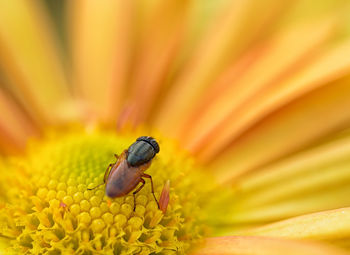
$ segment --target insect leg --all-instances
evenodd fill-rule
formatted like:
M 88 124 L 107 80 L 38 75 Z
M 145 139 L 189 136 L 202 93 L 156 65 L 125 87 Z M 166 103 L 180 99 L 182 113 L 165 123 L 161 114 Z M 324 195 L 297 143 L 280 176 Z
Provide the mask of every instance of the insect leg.
M 105 183 L 100 183 L 102 184 L 99 184 L 96 186 L 92 188 L 87 188 L 87 190 L 93 190 L 104 184 Z
M 154 191 L 153 181 L 151 175 L 149 175 L 144 173 L 143 172 L 142 177 L 149 178 L 151 182 L 152 193 L 155 200 L 157 204 L 159 209 L 160 209 L 159 203 L 155 196 Z
M 112 164 L 109 164 L 106 170 L 104 177 L 104 182 L 100 184 L 99 184 L 93 188 L 87 188 L 87 190 L 91 190 L 95 189 L 100 186 L 106 183 L 106 178 L 107 180 L 111 167 L 115 164 L 110 163 Z
M 135 212 L 136 205 L 136 201 L 135 194 L 139 192 L 144 186 L 145 184 L 145 180 L 141 178 L 140 181 L 141 183 L 142 181 L 142 184 L 138 189 L 133 192 L 134 204 L 133 212 L 134 210 Z
M 112 163 L 110 164 L 109 164 L 106 170 L 104 177 L 104 183 L 106 183 L 106 181 L 109 175 L 110 171 L 110 169 L 114 166 L 115 162 L 114 164 Z

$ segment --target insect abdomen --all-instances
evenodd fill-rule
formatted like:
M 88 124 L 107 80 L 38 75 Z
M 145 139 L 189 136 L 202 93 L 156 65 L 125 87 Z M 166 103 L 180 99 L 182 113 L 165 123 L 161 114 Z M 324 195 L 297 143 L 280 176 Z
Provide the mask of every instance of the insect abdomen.
M 113 198 L 114 197 L 119 197 L 127 195 L 131 191 L 135 188 L 140 181 L 141 177 L 140 175 L 140 171 L 136 169 L 128 167 L 127 161 L 125 160 L 113 171 L 112 170 L 110 176 L 106 185 L 106 195 Z

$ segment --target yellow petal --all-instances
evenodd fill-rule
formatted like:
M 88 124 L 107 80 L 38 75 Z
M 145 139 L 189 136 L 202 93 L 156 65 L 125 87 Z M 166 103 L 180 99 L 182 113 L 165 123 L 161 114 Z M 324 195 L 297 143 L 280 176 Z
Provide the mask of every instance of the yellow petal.
M 142 123 L 148 118 L 151 111 L 156 102 L 157 97 L 164 88 L 164 75 L 170 71 L 172 62 L 179 50 L 180 43 L 183 39 L 188 11 L 189 2 L 169 0 L 164 2 L 160 1 L 151 12 L 147 18 L 143 23 L 142 29 L 139 40 L 136 47 L 137 49 L 130 82 L 131 86 L 131 90 L 127 100 L 134 102 L 137 110 L 131 118 L 135 119 L 135 122 Z M 156 30 L 153 24 L 157 24 Z
M 281 239 L 262 237 L 249 236 L 245 237 L 239 236 L 229 236 L 225 237 L 208 238 L 202 248 L 193 253 L 195 255 L 282 255 L 324 255 L 343 255 L 348 254 L 347 252 L 319 243 Z
M 0 87 L 0 130 L 1 128 L 0 137 L 0 150 L 6 151 L 11 150 L 15 147 L 15 148 L 20 149 L 24 149 L 28 136 L 33 135 L 37 132 L 36 128 L 32 122 L 28 117 L 23 109 L 4 91 Z
M 58 48 L 55 44 L 55 39 L 52 33 L 48 17 L 45 16 L 44 10 L 39 1 L 26 1 L 14 0 L 12 1 L 1 1 L 0 8 L 0 42 L 1 48 L 0 55 L 1 63 L 7 78 L 10 83 L 9 88 L 21 102 L 34 119 L 41 123 L 45 121 L 56 122 L 58 117 L 62 100 L 66 100 L 69 96 L 67 84 L 61 62 L 58 56 Z
M 308 145 L 329 134 L 342 129 L 344 125 L 350 121 L 350 113 L 343 110 L 350 108 L 350 92 L 349 79 L 347 78 L 330 84 L 307 94 L 275 112 L 271 115 L 261 121 L 238 139 L 227 149 L 217 157 L 216 162 L 213 162 L 212 166 L 221 181 L 237 178 L 241 175 L 293 152 L 299 150 Z M 201 155 L 205 159 L 206 154 Z
M 255 207 L 244 205 L 244 197 L 237 196 L 237 207 L 230 216 L 222 217 L 221 221 L 227 224 L 231 224 L 232 228 L 238 227 L 242 224 L 257 225 L 296 216 L 308 213 L 338 208 L 344 206 L 350 206 L 350 188 L 348 184 L 339 184 L 339 186 L 321 189 L 316 191 L 293 197 L 277 202 L 258 205 Z M 274 193 L 278 195 L 278 192 Z
M 350 129 L 346 132 L 342 132 L 341 137 L 332 137 L 332 139 L 307 150 L 291 156 L 285 159 L 282 159 L 275 163 L 259 170 L 250 175 L 243 177 L 236 185 L 239 192 L 254 192 L 276 185 L 282 182 L 288 182 L 297 177 L 303 178 L 305 175 L 310 176 L 310 173 L 315 175 L 322 176 L 322 169 L 326 166 L 331 168 L 333 164 L 341 163 L 342 161 L 345 165 L 350 154 Z M 333 172 L 337 173 L 337 171 L 333 171 Z
M 103 120 L 114 120 L 120 110 L 122 101 L 124 94 L 123 88 L 126 82 L 125 77 L 127 71 L 130 51 L 131 25 L 131 14 L 132 2 L 124 1 L 75 1 L 71 2 L 68 9 L 70 26 L 71 30 L 70 42 L 72 46 L 73 70 L 73 78 L 76 85 L 78 94 L 85 100 L 89 111 L 88 118 L 100 118 Z
M 239 179 L 235 186 L 237 197 L 236 201 L 237 205 L 236 212 L 233 217 L 238 221 L 251 221 L 280 219 L 293 216 L 300 214 L 336 208 L 343 206 L 350 206 L 350 188 L 348 184 L 350 177 L 350 163 L 349 159 L 350 155 L 350 141 L 349 132 L 341 137 L 309 150 L 295 155 L 275 163 L 268 167 L 263 168 Z
M 189 150 L 197 152 L 203 150 L 203 146 L 208 146 L 208 150 L 214 153 L 220 150 L 221 146 L 231 141 L 254 123 L 275 109 L 301 94 L 313 89 L 318 86 L 322 86 L 324 83 L 299 82 L 291 86 L 284 81 L 292 76 L 298 75 L 298 71 L 311 63 L 308 63 L 315 58 L 315 54 L 334 33 L 334 19 L 330 19 L 297 26 L 278 33 L 260 44 L 259 51 L 255 53 L 254 58 L 244 69 L 237 72 L 235 64 L 219 78 L 202 102 L 191 116 L 191 120 L 194 125 L 191 131 L 183 130 L 182 137 L 186 134 L 188 138 L 186 146 Z M 344 60 L 337 64 L 336 72 L 345 65 L 350 66 L 350 61 Z M 330 74 L 320 73 L 327 78 Z M 308 38 L 303 41 L 299 38 Z M 215 88 L 221 86 L 220 90 Z M 241 64 L 238 60 L 237 65 Z
M 252 235 L 276 237 L 284 237 L 302 239 L 324 240 L 330 242 L 350 237 L 350 207 L 338 209 L 320 212 L 301 216 L 289 219 L 246 231 L 243 235 Z
M 9 245 L 8 239 L 1 237 L 0 238 L 0 255 L 5 255 L 9 253 L 6 252 L 6 248 L 8 248 L 10 244 Z
M 202 139 L 211 135 L 212 139 L 208 141 L 211 145 L 204 148 L 208 148 L 202 152 L 202 158 L 209 160 L 248 129 L 265 117 L 292 101 L 345 75 L 350 71 L 350 60 L 343 57 L 345 52 L 350 52 L 350 40 L 338 45 L 324 53 L 321 47 L 321 54 L 315 57 L 307 57 L 301 60 L 304 64 L 295 66 L 289 66 L 290 70 L 287 69 L 283 70 L 294 74 L 279 74 L 281 77 L 268 77 L 269 66 L 264 60 L 260 68 L 261 74 L 255 74 L 247 71 L 249 80 L 243 78 L 237 83 L 231 93 L 227 92 L 224 97 L 217 100 L 220 104 L 208 113 L 211 117 L 217 115 L 223 115 L 219 123 L 207 119 L 205 123 L 201 123 L 201 127 L 205 130 L 208 123 L 217 123 L 208 135 L 208 130 L 205 137 L 202 133 Z M 203 148 L 203 142 L 200 144 L 190 145 L 191 150 L 198 150 Z M 240 84 L 244 91 L 237 89 Z M 220 109 L 229 109 L 226 113 Z M 283 62 L 277 66 L 283 66 Z M 264 77 L 263 80 L 256 77 Z M 279 62 L 276 58 L 275 62 Z
M 164 104 L 159 107 L 159 113 L 156 117 L 155 124 L 161 130 L 169 134 L 177 132 L 182 119 L 191 107 L 194 101 L 198 100 L 202 93 L 211 83 L 221 69 L 229 62 L 236 58 L 240 51 L 255 39 L 260 36 L 262 36 L 261 32 L 267 27 L 271 27 L 276 18 L 280 16 L 283 9 L 287 6 L 279 1 L 271 0 L 263 4 L 271 7 L 262 12 L 257 1 L 234 1 L 229 5 L 224 7 L 217 19 L 211 24 L 200 44 L 195 46 L 193 53 L 183 68 L 183 71 L 174 84 L 164 100 Z M 245 20 L 246 15 L 251 18 Z

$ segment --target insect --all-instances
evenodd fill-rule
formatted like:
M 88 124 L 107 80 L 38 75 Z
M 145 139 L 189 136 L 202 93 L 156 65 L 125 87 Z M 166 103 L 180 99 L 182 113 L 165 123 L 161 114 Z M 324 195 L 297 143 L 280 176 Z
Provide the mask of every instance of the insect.
M 134 212 L 136 207 L 136 200 L 135 195 L 145 186 L 145 180 L 142 178 L 149 178 L 151 182 L 152 192 L 154 198 L 159 208 L 159 204 L 154 193 L 153 181 L 151 175 L 143 173 L 150 167 L 152 160 L 159 151 L 159 146 L 156 140 L 149 136 L 140 136 L 126 151 L 125 149 L 119 157 L 115 154 L 117 159 L 116 163 L 111 163 L 107 168 L 104 177 L 103 183 L 89 190 L 95 189 L 101 185 L 106 184 L 106 195 L 112 198 L 121 197 L 126 195 L 136 188 L 139 183 L 143 183 L 133 192 L 134 204 Z

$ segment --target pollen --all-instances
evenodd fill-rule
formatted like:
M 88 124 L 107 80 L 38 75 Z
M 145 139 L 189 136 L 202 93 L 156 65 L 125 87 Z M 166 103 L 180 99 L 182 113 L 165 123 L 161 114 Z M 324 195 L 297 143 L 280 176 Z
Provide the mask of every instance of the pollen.
M 7 244 L 7 252 L 11 254 L 154 254 L 185 254 L 209 233 L 205 222 L 207 217 L 205 207 L 208 202 L 208 191 L 212 188 L 207 176 L 198 170 L 193 160 L 165 139 L 160 139 L 161 152 L 153 159 L 151 166 L 146 173 L 152 175 L 156 197 L 159 199 L 166 186 L 166 205 L 159 209 L 151 192 L 151 183 L 146 179 L 146 185 L 136 196 L 136 207 L 133 211 L 134 202 L 132 193 L 120 198 L 110 198 L 106 196 L 104 184 L 93 190 L 86 189 L 101 184 L 108 164 L 115 162 L 114 154 L 120 155 L 137 137 L 132 135 L 119 135 L 106 131 L 94 131 L 93 133 L 73 132 L 62 134 L 55 132 L 42 140 L 31 142 L 25 155 L 0 160 L 1 177 L 4 184 L 0 189 L 0 236 Z

